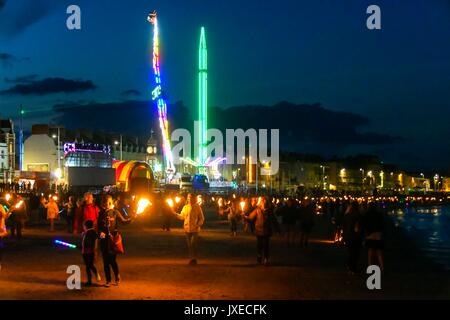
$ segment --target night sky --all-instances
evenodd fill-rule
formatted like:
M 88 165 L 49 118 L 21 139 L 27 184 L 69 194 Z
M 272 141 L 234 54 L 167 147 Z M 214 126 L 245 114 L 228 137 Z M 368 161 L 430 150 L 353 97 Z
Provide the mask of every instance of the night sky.
M 152 83 L 151 62 L 151 42 L 152 28 L 146 20 L 147 14 L 155 8 L 159 14 L 163 83 L 170 103 L 181 102 L 194 113 L 196 109 L 197 50 L 200 26 L 205 26 L 208 48 L 209 106 L 238 110 L 229 107 L 253 105 L 273 106 L 283 113 L 279 101 L 287 101 L 294 105 L 312 105 L 308 128 L 320 132 L 320 141 L 311 133 L 311 140 L 301 144 L 290 143 L 287 147 L 305 153 L 339 154 L 374 153 L 386 160 L 414 170 L 448 170 L 450 166 L 449 122 L 450 116 L 450 0 L 373 1 L 355 0 L 290 1 L 232 0 L 224 1 L 202 0 L 159 1 L 87 0 L 0 0 L 0 117 L 17 117 L 17 106 L 22 103 L 26 110 L 43 110 L 26 118 L 26 124 L 37 122 L 55 122 L 54 105 L 78 105 L 90 108 L 113 105 L 118 108 L 124 103 L 141 106 L 150 99 Z M 338 121 L 347 121 L 344 127 L 355 125 L 346 134 L 355 130 L 365 139 L 337 144 L 322 137 L 339 133 L 342 128 Z M 66 7 L 74 3 L 81 7 L 82 29 L 77 32 L 66 29 Z M 366 7 L 374 3 L 381 7 L 382 29 L 370 31 L 366 27 Z M 272 126 L 288 132 L 295 126 L 302 127 L 303 112 L 289 111 L 296 121 L 279 119 Z M 115 112 L 102 117 L 92 108 L 92 117 L 117 123 L 125 111 Z M 326 122 L 320 117 L 326 112 Z

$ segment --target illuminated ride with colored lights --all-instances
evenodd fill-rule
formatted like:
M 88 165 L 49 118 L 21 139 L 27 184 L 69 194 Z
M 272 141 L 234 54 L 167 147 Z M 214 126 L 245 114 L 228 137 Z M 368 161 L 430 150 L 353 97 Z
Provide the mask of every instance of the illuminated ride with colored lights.
M 162 89 L 161 83 L 160 64 L 159 39 L 159 33 L 157 15 L 156 11 L 149 14 L 147 20 L 154 26 L 153 35 L 153 59 L 152 63 L 155 80 L 155 87 L 152 92 L 152 100 L 156 102 L 158 111 L 159 125 L 161 130 L 163 143 L 163 152 L 164 154 L 167 177 L 171 180 L 175 172 L 175 167 L 172 154 L 169 133 L 169 126 L 167 116 L 167 106 Z
M 116 177 L 116 186 L 120 191 L 130 193 L 136 195 L 146 195 L 150 194 L 154 185 L 154 178 L 153 173 L 150 167 L 146 162 L 140 161 L 113 161 L 113 168 L 115 169 Z
M 219 157 L 213 158 L 208 156 L 207 151 L 207 146 L 208 142 L 207 137 L 207 111 L 208 107 L 207 94 L 207 51 L 205 31 L 204 27 L 201 27 L 199 49 L 198 74 L 198 129 L 198 136 L 197 147 L 198 153 L 195 160 L 188 158 L 182 158 L 181 160 L 197 168 L 198 168 L 199 174 L 203 175 L 207 173 L 206 167 L 215 167 L 226 159 L 225 157 Z

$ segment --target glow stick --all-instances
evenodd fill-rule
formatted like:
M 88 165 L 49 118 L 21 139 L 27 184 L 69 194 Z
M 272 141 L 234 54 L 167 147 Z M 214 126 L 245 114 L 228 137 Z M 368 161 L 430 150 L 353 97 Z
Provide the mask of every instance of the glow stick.
M 68 247 L 73 249 L 77 248 L 77 246 L 73 244 L 68 243 L 63 241 L 58 240 L 54 240 L 54 243 L 57 244 Z

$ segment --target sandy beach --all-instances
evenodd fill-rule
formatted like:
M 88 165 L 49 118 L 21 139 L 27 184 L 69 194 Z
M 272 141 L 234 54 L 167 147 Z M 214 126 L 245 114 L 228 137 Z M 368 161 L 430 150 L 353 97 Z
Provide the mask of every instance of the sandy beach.
M 254 236 L 240 232 L 237 237 L 230 237 L 227 221 L 218 221 L 213 212 L 207 211 L 207 222 L 202 231 L 199 248 L 199 265 L 189 267 L 184 234 L 178 221 L 170 232 L 162 231 L 156 219 L 137 221 L 121 228 L 127 254 L 118 257 L 122 280 L 119 287 L 102 288 L 102 283 L 76 290 L 68 290 L 66 286 L 66 270 L 68 265 L 78 265 L 82 267 L 83 285 L 86 278 L 79 250 L 53 245 L 53 239 L 59 239 L 78 244 L 78 237 L 66 233 L 62 224 L 55 233 L 48 232 L 45 226 L 26 227 L 25 237 L 20 244 L 8 240 L 4 256 L 3 267 L 0 273 L 0 299 L 224 299 L 448 299 L 450 295 L 450 276 L 419 255 L 417 249 L 403 236 L 402 232 L 391 227 L 386 254 L 386 273 L 382 278 L 382 290 L 368 290 L 366 286 L 367 274 L 348 276 L 345 265 L 346 259 L 345 247 L 337 246 L 330 241 L 331 227 L 323 217 L 317 217 L 310 246 L 306 249 L 298 247 L 287 248 L 280 236 L 273 236 L 271 246 L 271 265 L 267 267 L 256 265 L 255 250 L 256 242 Z M 366 265 L 366 255 L 361 256 L 361 266 Z M 96 264 L 102 270 L 101 259 Z

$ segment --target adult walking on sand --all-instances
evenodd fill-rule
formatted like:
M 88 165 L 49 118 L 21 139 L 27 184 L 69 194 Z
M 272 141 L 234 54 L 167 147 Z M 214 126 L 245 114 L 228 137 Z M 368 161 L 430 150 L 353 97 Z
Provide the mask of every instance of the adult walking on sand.
M 109 195 L 104 195 L 102 199 L 101 210 L 98 219 L 98 230 L 100 241 L 100 249 L 102 254 L 105 276 L 106 280 L 105 287 L 110 287 L 111 281 L 111 270 L 112 268 L 115 278 L 115 285 L 119 285 L 121 280 L 119 272 L 119 267 L 116 258 L 118 253 L 114 247 L 114 238 L 119 235 L 117 229 L 119 220 L 124 223 L 132 221 L 130 220 L 132 219 L 123 217 L 119 211 L 114 208 L 112 197 Z
M 53 232 L 54 230 L 54 223 L 55 219 L 57 219 L 59 215 L 59 209 L 57 204 L 54 198 L 52 197 L 50 197 L 49 202 L 45 204 L 44 205 L 47 210 L 47 220 L 49 220 L 50 224 L 50 231 Z
M 270 238 L 273 233 L 273 229 L 276 228 L 277 222 L 276 218 L 270 205 L 265 197 L 260 197 L 258 203 L 257 207 L 245 218 L 251 221 L 255 221 L 255 234 L 257 238 L 257 261 L 259 264 L 263 263 L 267 266 L 269 263 L 269 248 Z
M 191 265 L 197 265 L 197 254 L 198 234 L 201 228 L 204 223 L 204 216 L 203 211 L 201 207 L 196 201 L 196 197 L 193 196 L 193 194 L 188 194 L 185 205 L 179 214 L 174 213 L 176 217 L 180 220 L 184 221 L 184 229 L 186 236 L 189 255 L 190 260 L 189 263 Z
M 385 235 L 385 220 L 382 211 L 378 209 L 375 202 L 370 202 L 366 213 L 364 219 L 364 225 L 366 233 L 365 242 L 366 246 L 368 250 L 368 266 L 375 264 L 376 261 L 379 266 L 382 273 L 384 270 L 384 257 Z
M 358 202 L 355 201 L 350 204 L 345 212 L 343 226 L 343 234 L 344 242 L 348 250 L 348 261 L 347 265 L 349 274 L 354 274 L 358 272 L 358 260 L 361 252 L 363 236 L 362 231 L 362 225 Z

